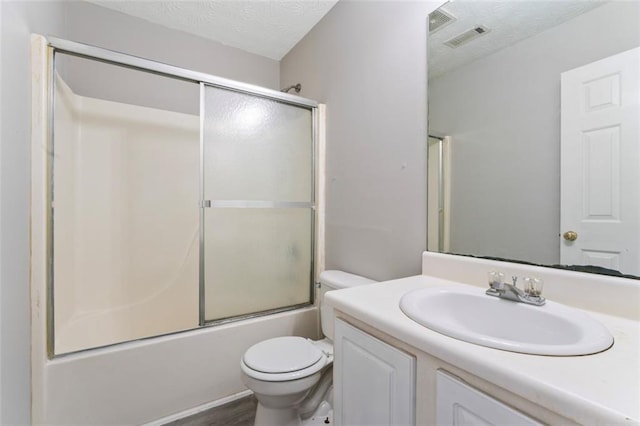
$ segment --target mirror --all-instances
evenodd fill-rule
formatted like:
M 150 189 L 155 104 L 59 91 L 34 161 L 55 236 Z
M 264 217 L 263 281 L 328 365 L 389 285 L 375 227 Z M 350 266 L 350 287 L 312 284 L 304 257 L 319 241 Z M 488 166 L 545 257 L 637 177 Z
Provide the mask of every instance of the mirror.
M 638 71 L 604 71 L 601 77 L 583 77 L 587 65 L 626 53 L 636 68 L 640 41 L 640 3 L 620 1 L 540 1 L 494 2 L 456 0 L 446 4 L 430 15 L 428 46 L 429 80 L 428 84 L 430 145 L 443 144 L 433 151 L 442 153 L 439 161 L 429 160 L 430 168 L 435 164 L 443 169 L 428 175 L 445 179 L 436 185 L 442 196 L 430 196 L 430 215 L 441 220 L 429 220 L 429 250 L 526 262 L 543 265 L 581 265 L 594 272 L 618 271 L 626 275 L 640 276 L 640 177 L 637 173 L 640 156 L 638 122 Z M 580 118 L 590 129 L 572 129 L 572 105 L 566 106 L 573 89 L 579 101 L 591 102 L 589 108 L 599 117 L 609 111 L 624 108 L 630 119 L 622 124 L 595 124 Z M 610 225 L 623 222 L 629 227 L 620 231 L 610 228 L 598 232 L 611 240 L 594 250 L 591 227 L 594 223 Z M 576 136 L 582 150 L 572 155 L 565 140 Z M 562 205 L 572 196 L 577 219 L 566 219 L 571 210 Z M 567 184 L 578 180 L 591 186 L 574 189 Z M 576 68 L 582 80 L 571 84 Z M 578 257 L 566 253 L 578 249 Z M 578 171 L 568 171 L 567 164 Z

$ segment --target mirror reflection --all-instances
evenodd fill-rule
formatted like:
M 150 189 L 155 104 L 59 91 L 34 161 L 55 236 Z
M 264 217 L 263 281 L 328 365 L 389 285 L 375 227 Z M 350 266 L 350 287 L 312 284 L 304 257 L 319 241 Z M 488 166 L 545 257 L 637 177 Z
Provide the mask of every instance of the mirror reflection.
M 542 1 L 490 2 L 465 0 L 447 3 L 430 15 L 429 56 L 429 250 L 469 255 L 494 257 L 546 265 L 590 265 L 640 277 L 640 154 L 639 109 L 640 3 L 620 1 Z M 434 160 L 433 152 L 444 152 Z

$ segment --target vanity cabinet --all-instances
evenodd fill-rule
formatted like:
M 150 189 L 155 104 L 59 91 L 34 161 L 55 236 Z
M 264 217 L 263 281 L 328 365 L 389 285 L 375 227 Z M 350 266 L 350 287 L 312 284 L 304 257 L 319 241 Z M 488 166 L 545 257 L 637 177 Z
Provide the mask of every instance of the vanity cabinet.
M 436 425 L 467 426 L 473 425 L 478 426 L 504 425 L 521 426 L 538 425 L 542 424 L 482 392 L 475 389 L 442 370 L 437 370 L 436 375 Z
M 334 349 L 334 421 L 337 426 L 402 426 L 406 425 L 469 426 L 485 426 L 496 425 L 523 426 L 553 424 L 576 425 L 571 421 L 555 415 L 540 407 L 527 401 L 520 400 L 515 396 L 448 363 L 409 346 L 352 317 L 340 313 L 335 322 Z M 535 413 L 536 418 L 528 417 Z
M 335 424 L 339 426 L 375 426 L 379 425 L 400 426 L 415 424 L 415 376 L 416 358 L 338 319 L 335 323 L 334 352 L 334 414 Z
M 364 411 L 381 409 L 390 414 L 393 404 L 402 404 L 392 391 L 382 390 L 371 384 L 368 375 L 390 370 L 402 371 L 402 367 L 384 359 L 382 354 L 394 347 L 403 359 L 411 359 L 407 370 L 415 370 L 415 376 L 403 382 L 416 384 L 402 387 L 399 380 L 385 378 L 391 387 L 404 388 L 410 397 L 412 407 L 400 409 L 412 416 L 416 426 L 484 424 L 517 425 L 540 424 L 571 426 L 595 424 L 640 424 L 640 388 L 635 374 L 629 374 L 630 360 L 639 360 L 640 332 L 638 319 L 586 311 L 585 315 L 593 315 L 612 333 L 616 341 L 609 350 L 586 356 L 537 356 L 489 348 L 459 340 L 419 325 L 405 314 L 400 305 L 402 298 L 414 290 L 439 287 L 460 288 L 465 284 L 436 276 L 421 275 L 339 291 L 328 292 L 324 301 L 334 312 L 336 321 L 345 321 L 351 329 L 342 324 L 336 338 L 335 364 L 338 370 L 335 374 L 339 420 L 346 425 L 360 424 L 394 424 L 386 418 L 384 423 L 378 417 L 368 417 L 366 422 L 350 421 L 346 410 Z M 446 275 L 450 271 L 467 266 L 469 279 L 483 279 L 486 274 L 479 266 L 465 258 L 465 262 L 426 264 L 426 269 Z M 550 275 L 561 287 L 565 278 L 572 281 L 566 286 L 567 298 L 571 289 L 580 288 L 583 279 L 560 271 Z M 640 289 L 635 282 L 627 281 L 611 288 L 621 291 L 629 290 L 625 297 L 640 296 Z M 515 269 L 521 275 L 536 275 L 538 269 L 524 265 L 522 271 Z M 493 326 L 490 311 L 485 319 L 481 314 L 477 320 Z M 441 374 L 448 374 L 454 382 L 446 384 Z M 485 265 L 487 270 L 497 269 L 501 263 Z M 359 342 L 376 342 L 370 347 Z M 605 290 L 604 281 L 598 291 Z M 511 302 L 499 301 L 506 304 L 517 305 Z M 424 255 L 445 256 L 437 253 Z

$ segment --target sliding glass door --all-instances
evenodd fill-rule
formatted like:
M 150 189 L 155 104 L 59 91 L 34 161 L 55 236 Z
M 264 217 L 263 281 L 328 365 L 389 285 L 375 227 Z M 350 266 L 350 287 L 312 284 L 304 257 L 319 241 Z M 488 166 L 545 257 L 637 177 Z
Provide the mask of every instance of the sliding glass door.
M 47 143 L 47 216 L 40 219 L 47 222 L 47 315 L 49 357 L 301 307 L 312 303 L 315 214 L 315 102 L 267 89 L 223 79 L 77 43 L 55 39 L 61 47 L 51 50 L 50 109 L 52 116 L 49 139 Z
M 204 286 L 203 317 L 204 322 L 220 320 L 309 303 L 313 253 L 314 188 L 313 169 L 314 159 L 312 109 L 202 84 L 202 101 L 204 106 L 202 167 L 203 171 L 203 266 L 201 279 Z

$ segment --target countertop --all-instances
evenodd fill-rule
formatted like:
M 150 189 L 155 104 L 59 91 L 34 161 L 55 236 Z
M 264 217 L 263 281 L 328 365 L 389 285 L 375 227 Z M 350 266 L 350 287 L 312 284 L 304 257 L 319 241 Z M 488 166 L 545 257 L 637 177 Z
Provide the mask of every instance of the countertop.
M 461 283 L 423 275 L 329 292 L 325 295 L 325 302 L 330 306 L 404 342 L 412 347 L 448 362 L 474 375 L 552 411 L 582 424 L 640 424 L 640 323 L 629 319 L 582 310 L 605 325 L 614 336 L 614 344 L 609 350 L 596 354 L 584 356 L 558 357 L 522 354 L 489 348 L 461 341 L 428 329 L 408 318 L 399 308 L 400 298 L 410 290 L 432 286 L 457 285 Z

